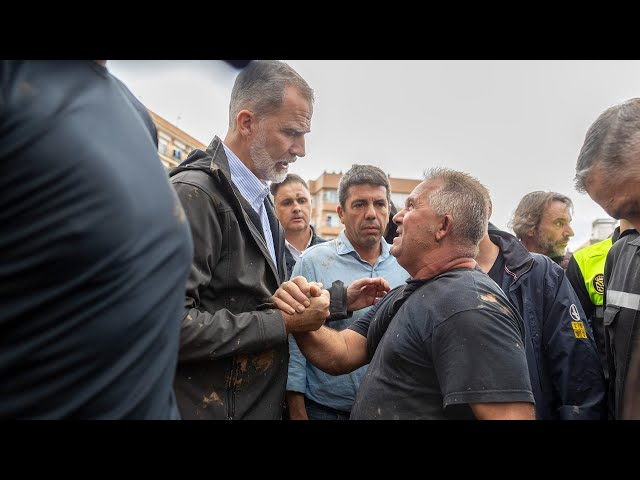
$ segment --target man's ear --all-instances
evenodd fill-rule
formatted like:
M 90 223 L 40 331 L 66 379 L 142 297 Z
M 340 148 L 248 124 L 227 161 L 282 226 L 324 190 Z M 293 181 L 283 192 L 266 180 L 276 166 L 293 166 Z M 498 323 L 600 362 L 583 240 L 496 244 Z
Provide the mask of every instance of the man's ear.
M 244 109 L 237 113 L 236 122 L 237 128 L 240 133 L 244 138 L 248 137 L 255 131 L 256 125 L 255 117 L 253 113 L 248 110 Z
M 339 216 L 341 223 L 345 224 L 344 223 L 343 218 L 344 212 L 341 205 L 339 203 L 336 208 L 336 210 Z
M 442 218 L 442 220 L 438 227 L 438 229 L 436 232 L 436 241 L 440 241 L 450 234 L 452 227 L 452 218 L 449 214 L 445 214 Z

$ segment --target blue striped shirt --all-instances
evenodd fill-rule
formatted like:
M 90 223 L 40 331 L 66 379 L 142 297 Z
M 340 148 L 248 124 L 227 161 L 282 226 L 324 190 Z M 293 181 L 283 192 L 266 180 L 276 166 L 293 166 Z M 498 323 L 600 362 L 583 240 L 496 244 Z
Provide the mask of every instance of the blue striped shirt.
M 269 182 L 263 182 L 255 176 L 249 168 L 222 142 L 222 144 L 228 159 L 232 181 L 260 218 L 264 235 L 268 249 L 273 260 L 274 265 L 278 268 L 273 237 L 264 203 L 265 198 L 269 193 Z

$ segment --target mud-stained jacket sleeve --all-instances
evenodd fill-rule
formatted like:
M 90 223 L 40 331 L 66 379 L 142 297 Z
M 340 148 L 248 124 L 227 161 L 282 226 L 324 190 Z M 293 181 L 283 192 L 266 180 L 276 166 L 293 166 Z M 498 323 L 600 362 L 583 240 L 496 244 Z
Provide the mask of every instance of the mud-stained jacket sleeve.
M 559 268 L 546 271 L 547 280 L 545 288 L 545 315 L 543 331 L 543 343 L 542 348 L 547 350 L 553 385 L 559 400 L 557 412 L 560 419 L 601 419 L 606 418 L 605 392 L 606 392 L 605 380 L 591 328 L 587 321 L 579 300 L 564 272 Z
M 221 297 L 225 286 L 219 285 L 212 278 L 223 252 L 224 233 L 219 218 L 220 213 L 216 210 L 214 201 L 208 193 L 194 185 L 183 182 L 175 182 L 174 187 L 182 203 L 191 228 L 194 245 L 194 256 L 186 287 L 185 311 L 181 327 L 179 361 L 184 362 L 219 358 L 244 353 L 259 353 L 269 348 L 288 342 L 283 318 L 279 310 L 270 308 L 268 296 L 259 298 L 241 298 L 241 302 L 255 304 L 255 310 L 233 314 L 228 308 L 223 308 L 224 302 Z M 238 275 L 240 270 L 251 274 L 251 266 L 244 259 L 242 251 L 234 251 L 234 263 L 227 272 L 218 272 L 218 275 Z M 206 294 L 206 304 L 221 305 L 210 312 L 202 308 L 203 298 Z M 231 211 L 222 214 L 234 215 Z M 262 303 L 266 308 L 260 311 Z M 217 292 L 221 292 L 219 299 Z

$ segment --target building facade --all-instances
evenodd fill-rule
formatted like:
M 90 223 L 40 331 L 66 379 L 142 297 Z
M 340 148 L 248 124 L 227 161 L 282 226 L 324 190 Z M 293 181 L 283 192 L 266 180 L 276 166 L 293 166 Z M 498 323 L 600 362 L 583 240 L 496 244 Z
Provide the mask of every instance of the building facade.
M 607 218 L 601 218 L 595 219 L 592 223 L 592 230 L 590 239 L 579 246 L 576 250 L 589 246 L 610 237 L 615 229 L 619 224 L 618 220 L 609 217 Z
M 148 110 L 156 126 L 158 133 L 158 151 L 162 162 L 166 168 L 171 168 L 176 166 L 183 161 L 190 152 L 194 149 L 206 150 L 206 146 L 179 128 L 153 112 Z
M 590 240 L 591 244 L 596 243 L 605 239 L 612 235 L 613 232 L 618 225 L 618 221 L 612 218 L 598 218 L 592 222 L 592 232 Z

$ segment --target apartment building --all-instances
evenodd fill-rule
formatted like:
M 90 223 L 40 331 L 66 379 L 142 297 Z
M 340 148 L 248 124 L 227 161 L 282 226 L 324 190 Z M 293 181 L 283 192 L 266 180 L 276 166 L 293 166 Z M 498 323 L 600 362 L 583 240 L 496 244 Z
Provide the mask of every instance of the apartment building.
M 156 126 L 158 133 L 158 149 L 162 163 L 168 168 L 172 168 L 182 162 L 193 149 L 198 149 L 205 150 L 206 146 L 157 114 L 149 110 L 152 119 Z

